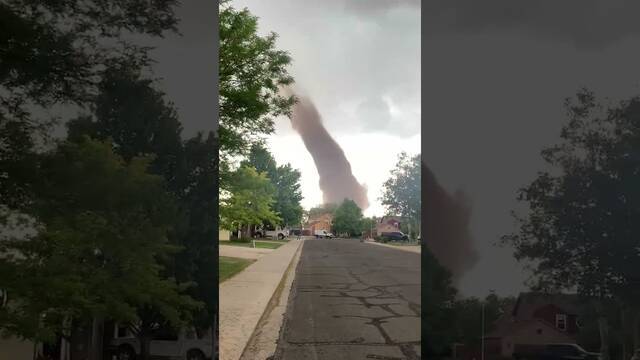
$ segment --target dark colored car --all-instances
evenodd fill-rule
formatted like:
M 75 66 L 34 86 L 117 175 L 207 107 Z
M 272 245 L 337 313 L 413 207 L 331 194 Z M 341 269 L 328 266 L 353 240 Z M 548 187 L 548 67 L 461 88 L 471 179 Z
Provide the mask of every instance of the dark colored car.
M 408 240 L 408 236 L 401 232 L 388 232 L 380 234 L 383 235 L 381 236 L 388 240 L 395 241 Z
M 597 360 L 601 359 L 600 354 L 586 351 L 583 348 L 576 344 L 545 344 L 547 345 L 535 346 L 528 346 L 516 345 L 513 355 L 514 359 L 519 360 L 590 360 Z

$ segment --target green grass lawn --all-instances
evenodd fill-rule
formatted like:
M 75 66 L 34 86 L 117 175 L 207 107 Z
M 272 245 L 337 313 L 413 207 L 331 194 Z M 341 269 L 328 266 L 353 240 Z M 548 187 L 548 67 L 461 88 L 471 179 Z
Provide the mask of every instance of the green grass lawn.
M 249 265 L 254 262 L 254 260 L 237 258 L 231 257 L 219 257 L 219 284 L 226 280 L 230 278 L 241 271 Z
M 266 241 L 258 240 L 255 242 L 256 248 L 271 249 L 277 249 L 285 243 L 281 241 L 277 242 L 278 241 Z M 227 241 L 228 242 L 221 242 L 220 245 L 234 246 L 247 247 L 252 247 L 252 243 L 250 242 Z

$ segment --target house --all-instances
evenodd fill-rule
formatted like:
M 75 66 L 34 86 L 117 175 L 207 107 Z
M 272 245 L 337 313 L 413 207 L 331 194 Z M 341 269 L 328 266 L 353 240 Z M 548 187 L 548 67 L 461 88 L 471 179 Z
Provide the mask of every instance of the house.
M 396 216 L 384 216 L 377 220 L 376 225 L 376 232 L 377 236 L 381 236 L 382 233 L 393 232 L 401 231 L 400 230 L 401 218 Z
M 578 315 L 580 307 L 577 295 L 571 294 L 547 294 L 531 292 L 520 294 L 512 310 L 505 313 L 494 325 L 494 329 L 484 337 L 488 356 L 495 358 L 500 357 L 512 357 L 515 345 L 538 345 L 552 343 L 576 343 L 579 327 Z
M 223 229 L 219 229 L 219 241 L 229 241 L 231 237 L 231 233 L 229 230 Z
M 331 213 L 324 213 L 309 219 L 309 220 L 305 228 L 310 230 L 310 234 L 314 234 L 316 230 L 317 231 L 324 230 L 331 233 L 331 229 L 333 217 Z

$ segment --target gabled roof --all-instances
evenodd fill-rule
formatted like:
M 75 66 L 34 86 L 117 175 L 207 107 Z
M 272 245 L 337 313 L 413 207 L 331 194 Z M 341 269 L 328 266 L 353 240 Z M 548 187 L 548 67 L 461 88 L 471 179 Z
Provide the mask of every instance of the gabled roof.
M 393 215 L 386 215 L 379 218 L 377 218 L 377 222 L 380 223 L 385 222 L 389 220 L 394 220 L 400 222 L 402 221 L 402 217 Z
M 526 293 L 521 293 L 518 298 L 511 314 L 515 320 L 527 320 L 532 319 L 535 311 L 539 308 L 545 305 L 552 304 L 560 308 L 570 314 L 577 315 L 581 306 L 577 294 L 549 294 L 534 292 L 530 292 Z

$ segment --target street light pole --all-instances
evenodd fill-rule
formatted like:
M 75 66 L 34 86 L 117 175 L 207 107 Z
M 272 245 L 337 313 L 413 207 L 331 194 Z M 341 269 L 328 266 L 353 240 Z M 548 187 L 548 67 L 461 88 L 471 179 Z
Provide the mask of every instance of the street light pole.
M 485 301 L 483 301 L 482 304 L 482 328 L 481 347 L 481 360 L 484 360 L 485 356 Z

